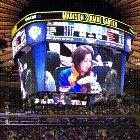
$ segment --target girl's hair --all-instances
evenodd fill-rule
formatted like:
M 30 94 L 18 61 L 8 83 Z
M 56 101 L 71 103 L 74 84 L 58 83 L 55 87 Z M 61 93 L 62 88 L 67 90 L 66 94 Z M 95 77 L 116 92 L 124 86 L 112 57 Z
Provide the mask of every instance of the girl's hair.
M 91 54 L 93 58 L 93 53 L 91 49 L 84 45 L 82 45 L 78 47 L 77 48 L 72 54 L 72 61 L 74 65 L 74 67 L 79 73 L 79 68 L 80 64 L 84 59 L 87 54 Z

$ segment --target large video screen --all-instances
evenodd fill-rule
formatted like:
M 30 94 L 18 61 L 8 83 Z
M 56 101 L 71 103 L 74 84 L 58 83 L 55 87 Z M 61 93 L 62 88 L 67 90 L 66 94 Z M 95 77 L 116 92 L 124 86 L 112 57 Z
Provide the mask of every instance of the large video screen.
M 66 94 L 75 95 L 85 95 L 89 94 L 94 96 L 99 95 L 100 97 L 105 96 L 112 94 L 120 94 L 122 91 L 122 86 L 120 81 L 122 81 L 122 65 L 122 61 L 123 57 L 122 53 L 125 49 L 124 44 L 124 33 L 120 31 L 107 27 L 102 26 L 70 22 L 47 22 L 47 24 L 41 23 L 34 23 L 29 25 L 23 30 L 26 35 L 26 42 L 21 47 L 14 51 L 15 54 L 18 53 L 18 57 L 19 73 L 21 80 L 21 90 L 24 99 L 35 93 L 40 92 L 52 93 L 53 94 L 57 93 L 59 95 L 53 99 L 49 99 L 48 103 L 55 103 L 54 99 L 62 100 L 70 96 L 65 96 Z M 71 100 L 72 104 L 79 104 L 78 100 Z M 18 32 L 17 34 L 14 40 L 18 37 Z M 85 104 L 85 100 L 83 100 L 83 104 Z M 17 41 L 13 41 L 13 43 Z
M 25 98 L 30 96 L 32 94 L 37 91 L 36 86 L 35 75 L 34 71 L 35 67 L 34 69 L 34 64 L 32 52 L 31 46 L 27 46 L 23 48 L 20 52 L 18 60 L 19 73 L 21 86 L 22 98 L 25 99 Z
M 97 93 L 102 94 L 105 92 L 116 93 L 117 90 L 118 92 L 120 87 L 119 83 L 121 74 L 121 52 L 109 46 L 104 47 L 102 46 L 89 45 L 78 43 L 71 44 L 62 42 L 60 43 L 52 43 L 50 42 L 46 45 L 48 46 L 47 57 L 46 62 L 47 60 L 46 69 L 46 76 L 50 77 L 50 81 L 48 78 L 48 82 L 46 82 L 45 90 L 50 91 L 68 92 L 71 93 L 86 93 L 95 94 Z M 53 78 L 52 79 L 53 76 L 55 82 L 51 82 Z M 51 83 L 56 83 L 54 84 Z
M 71 94 L 75 93 L 80 94 L 84 93 L 93 94 L 100 94 L 102 95 L 113 94 L 120 91 L 120 87 L 119 83 L 121 76 L 121 52 L 109 46 L 90 45 L 81 43 L 50 42 L 46 42 L 46 54 L 44 74 L 44 82 L 42 82 L 44 85 L 44 91 L 51 92 L 69 93 Z M 42 83 L 37 83 L 37 77 L 35 69 L 36 69 L 35 64 L 32 47 L 26 46 L 22 51 L 21 57 L 19 59 L 19 67 L 21 79 L 21 87 L 23 94 L 23 99 L 35 92 L 38 92 L 37 85 Z

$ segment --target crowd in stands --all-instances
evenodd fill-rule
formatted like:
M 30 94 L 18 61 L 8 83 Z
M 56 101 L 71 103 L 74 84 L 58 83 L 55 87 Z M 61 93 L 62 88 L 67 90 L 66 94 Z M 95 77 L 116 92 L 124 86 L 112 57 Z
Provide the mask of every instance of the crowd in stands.
M 39 116 L 53 117 L 58 116 L 64 118 L 64 119 L 58 119 L 59 123 L 45 118 L 46 123 L 42 124 L 43 120 L 40 119 L 40 123 L 34 124 L 11 124 L 6 123 L 0 126 L 0 140 L 139 140 L 140 138 L 139 118 L 140 112 L 140 102 L 139 98 L 126 96 L 127 97 L 112 97 L 106 101 L 98 102 L 92 105 L 86 105 L 88 106 L 80 105 L 58 105 L 46 104 L 48 105 L 40 104 L 32 104 L 29 108 L 24 111 L 24 115 L 31 116 L 34 114 L 35 117 Z M 75 116 L 75 118 L 69 119 L 65 119 L 69 116 Z M 87 121 L 83 116 L 87 116 Z
M 102 127 L 96 128 L 93 126 L 57 126 L 53 127 L 47 126 L 9 126 L 4 126 L 3 125 L 2 130 L 0 133 L 0 139 L 3 140 L 139 140 L 140 135 L 140 131 L 137 129 L 126 129 L 122 128 L 122 129 L 115 127 L 117 128 L 111 129 Z
M 85 105 L 87 106 L 81 105 L 80 106 L 74 105 L 54 105 L 50 104 L 46 105 L 38 104 L 34 105 L 31 107 L 33 111 L 34 112 L 38 114 L 51 115 L 140 115 L 140 100 L 135 97 L 134 98 L 132 97 L 128 98 L 130 97 L 120 98 L 114 97 L 110 99 L 109 99 L 106 101 L 101 101 L 96 103 L 92 105 Z M 27 114 L 29 110 L 30 113 L 30 109 L 27 109 Z

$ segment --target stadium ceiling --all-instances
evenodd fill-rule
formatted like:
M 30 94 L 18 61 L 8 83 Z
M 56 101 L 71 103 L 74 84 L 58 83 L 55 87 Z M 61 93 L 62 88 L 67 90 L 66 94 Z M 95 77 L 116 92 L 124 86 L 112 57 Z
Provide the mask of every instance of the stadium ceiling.
M 0 51 L 0 67 L 10 67 L 14 65 L 14 64 L 12 61 L 12 57 L 11 38 L 11 31 L 13 27 L 16 23 L 21 17 L 21 14 L 24 13 L 25 9 L 27 10 L 28 5 L 36 2 L 36 0 L 0 0 L 0 45 L 1 46 Z M 104 3 L 108 3 L 117 9 L 118 9 L 121 15 L 122 19 L 123 22 L 133 27 L 134 31 L 134 39 L 132 45 L 132 52 L 127 63 L 127 67 L 130 68 L 136 69 L 140 68 L 140 0 L 101 0 L 103 4 Z M 42 0 L 39 1 L 42 2 Z

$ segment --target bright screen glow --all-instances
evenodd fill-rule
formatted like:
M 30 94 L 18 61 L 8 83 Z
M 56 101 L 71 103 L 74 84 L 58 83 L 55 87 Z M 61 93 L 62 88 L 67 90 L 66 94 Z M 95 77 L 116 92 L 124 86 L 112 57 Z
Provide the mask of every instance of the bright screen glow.
M 102 96 L 111 94 L 118 93 L 120 89 L 119 83 L 121 74 L 121 63 L 120 65 L 121 57 L 121 52 L 110 47 L 111 46 L 106 47 L 100 46 L 94 46 L 78 43 L 70 44 L 72 43 L 58 42 L 56 43 L 52 42 L 48 42 L 46 45 L 47 49 L 46 54 L 46 60 L 45 64 L 46 64 L 44 79 L 44 91 L 55 92 L 77 94 L 87 93 L 90 94 L 98 94 Z M 34 63 L 33 58 L 32 60 L 33 55 L 31 47 L 30 50 L 24 48 L 22 51 L 24 55 L 19 59 L 19 64 L 21 80 L 21 87 L 23 94 L 23 99 L 30 95 L 34 92 L 38 92 L 36 86 L 40 83 L 36 83 L 36 79 Z M 74 104 L 79 104 L 77 100 L 71 102 Z
M 65 96 L 66 93 L 73 94 L 85 94 L 98 95 L 100 99 L 103 96 L 107 96 L 111 94 L 119 94 L 121 91 L 121 64 L 122 56 L 121 54 L 124 48 L 124 33 L 110 28 L 94 25 L 78 23 L 66 22 L 49 22 L 46 24 L 40 24 L 40 32 L 46 32 L 46 41 L 44 41 L 44 33 L 43 34 L 43 39 L 39 33 L 36 37 L 35 42 L 27 35 L 27 42 L 26 47 L 20 49 L 21 54 L 18 60 L 19 67 L 21 80 L 21 89 L 23 94 L 23 98 L 25 98 L 32 94 L 36 92 L 44 92 L 59 93 L 61 94 L 53 99 L 48 99 L 47 103 L 52 103 L 54 104 L 60 102 L 65 105 L 64 99 L 70 101 L 68 96 Z M 38 58 L 37 51 L 35 52 L 34 46 L 42 46 L 43 43 L 43 50 L 42 57 Z M 71 104 L 79 105 L 80 103 L 85 106 L 86 101 L 82 99 L 82 103 L 76 99 L 71 100 Z M 37 72 L 40 67 L 40 63 L 43 63 L 43 67 L 41 67 L 41 80 L 38 80 L 39 76 Z M 32 29 L 32 25 L 25 30 Z M 37 90 L 40 86 L 42 90 Z M 35 26 L 39 25 L 34 23 Z M 42 49 L 37 49 L 40 51 Z M 41 52 L 38 53 L 41 54 Z

